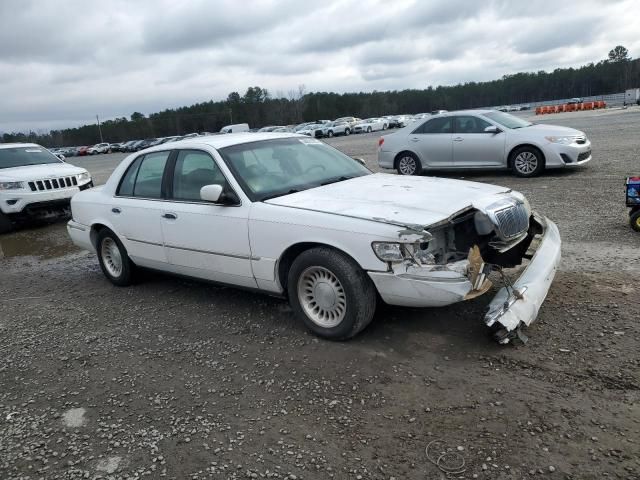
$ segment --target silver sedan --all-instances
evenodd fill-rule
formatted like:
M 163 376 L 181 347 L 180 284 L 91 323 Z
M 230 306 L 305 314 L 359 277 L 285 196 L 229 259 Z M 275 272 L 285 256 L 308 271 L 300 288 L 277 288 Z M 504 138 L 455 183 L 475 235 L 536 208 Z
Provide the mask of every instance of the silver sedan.
M 582 165 L 591 160 L 591 143 L 583 132 L 568 127 L 534 124 L 512 115 L 494 110 L 470 110 L 439 114 L 411 124 L 393 133 L 379 138 L 378 161 L 381 168 L 396 169 L 401 175 L 418 175 L 428 170 L 463 169 L 510 169 L 517 175 L 523 177 L 534 177 L 546 168 L 573 167 Z

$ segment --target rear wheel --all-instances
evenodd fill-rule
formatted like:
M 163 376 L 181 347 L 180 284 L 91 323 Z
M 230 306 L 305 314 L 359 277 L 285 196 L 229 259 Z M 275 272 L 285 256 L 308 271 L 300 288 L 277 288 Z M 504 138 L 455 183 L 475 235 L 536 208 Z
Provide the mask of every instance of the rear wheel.
M 414 153 L 408 152 L 402 152 L 396 162 L 397 172 L 401 175 L 420 175 L 422 171 L 422 167 L 420 161 Z
M 5 233 L 7 233 L 13 230 L 13 225 L 9 217 L 3 213 L 1 211 L 0 214 L 0 234 Z
M 533 177 L 539 175 L 544 168 L 544 158 L 541 152 L 537 148 L 525 146 L 517 149 L 512 153 L 510 161 L 512 170 L 517 176 L 524 177 Z
M 328 339 L 343 340 L 353 337 L 367 326 L 372 320 L 376 305 L 376 291 L 371 279 L 352 259 L 340 252 L 327 247 L 318 247 L 303 252 L 294 261 L 289 272 L 287 287 L 289 300 L 294 311 L 314 334 Z
M 372 128 L 370 127 L 367 128 L 367 133 L 371 133 L 372 132 Z
M 100 266 L 104 274 L 114 285 L 121 286 L 127 286 L 132 283 L 135 267 L 129 258 L 126 250 L 119 239 L 111 230 L 105 228 L 99 232 L 97 239 L 96 246 Z
M 351 132 L 349 128 L 348 128 L 346 129 L 345 130 L 345 134 L 346 136 L 350 135 Z
M 333 137 L 334 135 L 333 131 L 331 130 L 329 130 L 327 134 L 328 137 Z

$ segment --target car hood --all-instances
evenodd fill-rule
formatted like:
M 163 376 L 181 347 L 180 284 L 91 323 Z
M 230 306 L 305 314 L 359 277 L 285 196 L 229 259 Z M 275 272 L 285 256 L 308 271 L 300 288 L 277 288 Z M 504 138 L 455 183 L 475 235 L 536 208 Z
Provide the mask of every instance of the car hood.
M 524 135 L 533 134 L 543 136 L 574 136 L 585 135 L 584 132 L 569 127 L 541 124 L 533 124 L 531 126 L 519 129 L 511 130 L 511 132 Z
M 62 163 L 56 163 L 16 167 L 10 168 L 4 168 L 0 169 L 0 178 L 10 181 L 26 181 L 39 179 L 54 178 L 65 176 L 76 175 L 85 172 L 85 169 L 61 162 Z
M 429 226 L 446 219 L 458 212 L 470 207 L 482 209 L 497 200 L 496 196 L 510 192 L 509 188 L 472 182 L 434 177 L 402 176 L 390 174 L 376 173 L 271 199 L 265 203 L 322 212 L 399 225 L 417 225 Z

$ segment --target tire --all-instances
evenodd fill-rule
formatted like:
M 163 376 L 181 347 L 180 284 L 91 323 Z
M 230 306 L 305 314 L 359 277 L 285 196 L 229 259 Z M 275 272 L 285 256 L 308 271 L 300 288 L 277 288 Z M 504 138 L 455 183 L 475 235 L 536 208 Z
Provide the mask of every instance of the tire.
M 317 247 L 303 252 L 294 261 L 288 273 L 287 290 L 291 306 L 296 314 L 315 335 L 332 340 L 345 340 L 353 337 L 365 328 L 372 320 L 376 306 L 376 290 L 371 280 L 355 261 L 339 251 L 326 247 Z M 325 303 L 324 309 L 320 301 Z
M 96 249 L 101 269 L 109 281 L 117 286 L 127 286 L 132 283 L 135 271 L 135 266 L 128 257 L 126 250 L 119 239 L 111 230 L 104 228 L 98 234 L 96 245 Z
M 515 149 L 512 153 L 510 159 L 511 168 L 515 175 L 520 177 L 527 178 L 534 177 L 540 174 L 544 169 L 544 157 L 541 152 L 537 148 L 526 146 Z
M 420 161 L 414 153 L 410 152 L 402 152 L 398 157 L 396 163 L 396 169 L 399 175 L 420 175 L 422 172 L 422 166 Z
M 349 136 L 351 132 L 352 131 L 348 128 L 346 129 L 345 130 L 345 136 Z
M 334 136 L 334 134 L 332 130 L 329 130 L 327 134 L 328 137 L 330 138 Z
M 12 222 L 8 216 L 1 212 L 0 213 L 0 234 L 7 233 L 11 232 L 13 229 L 13 224 Z
M 368 127 L 367 132 L 367 133 L 371 133 L 372 132 L 372 128 L 370 127 Z
M 640 209 L 638 209 L 630 213 L 630 224 L 631 228 L 637 232 L 640 232 Z

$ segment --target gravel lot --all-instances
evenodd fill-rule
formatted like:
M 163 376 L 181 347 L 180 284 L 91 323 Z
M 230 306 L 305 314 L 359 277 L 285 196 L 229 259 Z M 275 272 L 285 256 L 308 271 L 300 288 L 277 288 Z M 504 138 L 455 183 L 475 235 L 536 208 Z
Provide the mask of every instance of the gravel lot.
M 640 109 L 560 114 L 535 120 L 583 129 L 593 142 L 594 160 L 585 169 L 549 173 L 527 181 L 499 171 L 458 177 L 505 185 L 524 192 L 534 207 L 558 223 L 564 240 L 563 264 L 537 322 L 528 329 L 528 345 L 499 347 L 488 338 L 480 318 L 491 295 L 448 308 L 420 310 L 382 307 L 370 328 L 349 343 L 326 342 L 312 336 L 295 320 L 285 301 L 251 293 L 149 273 L 136 286 L 124 289 L 111 286 L 101 274 L 95 257 L 71 246 L 63 223 L 31 227 L 0 238 L 0 478 L 150 478 L 429 479 L 446 478 L 424 453 L 431 441 L 430 457 L 451 468 L 464 464 L 464 472 L 449 478 L 496 479 L 551 478 L 573 479 L 640 478 L 640 303 L 639 298 L 640 236 L 629 229 L 622 188 L 625 175 L 640 174 L 638 143 Z M 333 138 L 330 143 L 349 154 L 364 158 L 375 171 L 377 134 Z M 71 163 L 88 167 L 99 184 L 104 182 L 123 154 L 71 159 Z

